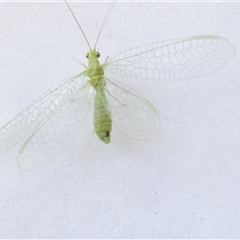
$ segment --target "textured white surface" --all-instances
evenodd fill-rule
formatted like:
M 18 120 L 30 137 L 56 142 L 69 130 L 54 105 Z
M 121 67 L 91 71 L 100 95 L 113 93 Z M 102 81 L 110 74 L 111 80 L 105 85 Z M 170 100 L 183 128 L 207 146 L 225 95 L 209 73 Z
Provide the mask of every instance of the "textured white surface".
M 155 139 L 144 142 L 132 140 L 122 136 L 114 127 L 111 144 L 105 146 L 92 132 L 92 110 L 88 115 L 82 130 L 70 148 L 45 167 L 33 171 L 23 172 L 19 169 L 16 162 L 18 150 L 21 144 L 0 155 L 0 238 L 7 238 L 240 238 L 240 231 L 240 127 L 240 78 L 239 65 L 240 37 L 239 33 L 240 3 L 117 3 L 110 9 L 111 13 L 101 35 L 98 45 L 102 61 L 132 47 L 165 40 L 204 34 L 220 35 L 230 40 L 235 48 L 236 54 L 232 60 L 222 68 L 206 76 L 194 79 L 177 81 L 154 81 L 124 78 L 120 76 L 115 78 L 147 97 L 156 107 L 160 114 L 161 131 Z M 59 82 L 82 71 L 83 67 L 79 62 L 86 63 L 85 55 L 87 46 L 73 19 L 64 3 L 48 3 L 0 3 L 0 98 L 1 106 L 0 125 L 3 125 L 40 95 Z M 93 46 L 108 5 L 104 3 L 75 3 L 70 4 Z

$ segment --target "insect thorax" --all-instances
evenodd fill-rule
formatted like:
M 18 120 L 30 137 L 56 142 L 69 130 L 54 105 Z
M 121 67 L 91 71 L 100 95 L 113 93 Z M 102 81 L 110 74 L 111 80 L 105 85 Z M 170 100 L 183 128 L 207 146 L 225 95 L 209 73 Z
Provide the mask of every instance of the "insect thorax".
M 87 69 L 86 70 L 86 75 L 90 78 L 89 81 L 91 85 L 95 88 L 97 87 L 102 80 L 104 75 L 103 67 L 100 65 L 94 65 L 92 66 Z
M 98 76 L 91 77 L 89 80 L 90 84 L 96 89 L 99 85 L 99 84 L 103 79 L 103 75 L 96 75 Z

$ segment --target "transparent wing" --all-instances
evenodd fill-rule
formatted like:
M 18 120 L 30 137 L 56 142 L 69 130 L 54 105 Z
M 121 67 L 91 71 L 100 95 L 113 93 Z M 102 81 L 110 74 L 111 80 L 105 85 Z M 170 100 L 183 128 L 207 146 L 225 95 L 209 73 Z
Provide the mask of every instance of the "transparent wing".
M 37 168 L 44 165 L 53 159 L 68 147 L 75 137 L 81 127 L 83 123 L 89 107 L 92 97 L 92 88 L 87 82 L 82 88 L 73 94 L 69 97 L 68 101 L 63 102 L 55 111 L 51 116 L 50 115 L 41 126 L 27 138 L 19 152 L 18 159 L 18 163 L 21 169 L 26 170 Z
M 231 43 L 222 37 L 207 35 L 205 36 L 196 36 L 188 38 L 173 40 L 142 46 L 125 51 L 117 55 L 108 63 L 106 63 L 106 71 L 129 76 L 141 78 L 146 78 L 160 80 L 165 80 L 186 79 L 200 76 L 208 73 L 222 66 L 232 58 L 234 54 L 234 49 Z
M 106 98 L 102 97 L 105 99 L 104 104 L 110 115 L 113 122 L 116 127 L 120 132 L 128 137 L 135 139 L 144 140 L 153 138 L 157 134 L 158 128 L 158 113 L 154 107 L 149 101 L 139 94 L 126 86 L 116 81 L 112 80 L 106 78 L 104 82 L 103 81 L 105 91 L 104 94 Z
M 6 150 L 24 138 L 25 138 L 31 134 L 47 119 L 60 107 L 67 101 L 83 86 L 87 79 L 84 73 L 82 73 L 70 79 L 64 81 L 54 87 L 37 99 L 34 103 L 30 105 L 13 119 L 0 129 L 0 153 Z

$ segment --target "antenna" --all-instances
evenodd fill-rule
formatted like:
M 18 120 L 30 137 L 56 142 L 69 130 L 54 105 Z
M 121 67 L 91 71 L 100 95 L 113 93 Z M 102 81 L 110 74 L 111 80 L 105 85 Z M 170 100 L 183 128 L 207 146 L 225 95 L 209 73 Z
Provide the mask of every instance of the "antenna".
M 89 47 L 89 49 L 91 49 L 90 45 L 84 32 L 76 17 L 73 12 L 68 3 L 67 0 L 65 0 L 65 4 L 66 3 L 68 8 L 70 11 L 76 22 L 84 37 Z
M 100 30 L 98 34 L 97 39 L 94 46 L 94 49 L 96 49 L 96 46 L 100 36 L 102 32 L 103 28 L 105 25 L 107 21 L 107 17 L 111 14 L 109 14 L 110 10 L 110 6 L 109 4 L 108 9 L 104 17 L 104 19 L 101 26 Z

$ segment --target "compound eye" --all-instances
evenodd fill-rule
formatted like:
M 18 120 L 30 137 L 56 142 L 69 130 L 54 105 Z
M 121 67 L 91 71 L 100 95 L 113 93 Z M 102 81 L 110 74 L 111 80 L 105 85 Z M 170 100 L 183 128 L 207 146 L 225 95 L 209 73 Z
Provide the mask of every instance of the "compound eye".
M 100 53 L 98 51 L 96 54 L 97 58 L 101 57 L 100 56 Z
M 89 59 L 89 53 L 88 53 L 85 55 L 87 59 L 88 57 Z

